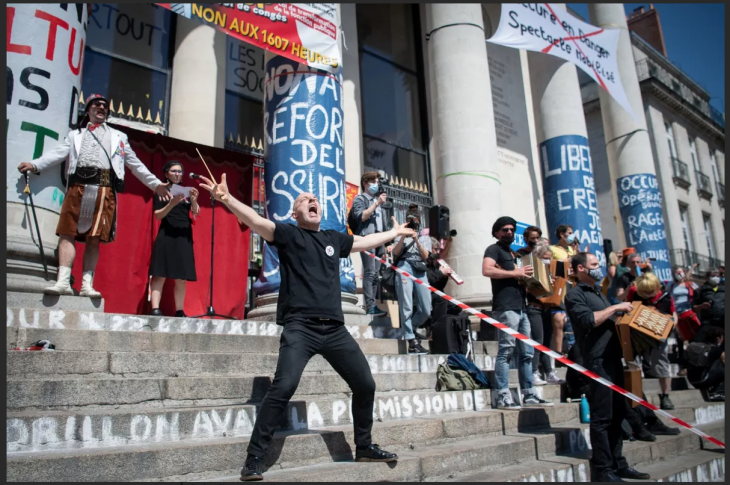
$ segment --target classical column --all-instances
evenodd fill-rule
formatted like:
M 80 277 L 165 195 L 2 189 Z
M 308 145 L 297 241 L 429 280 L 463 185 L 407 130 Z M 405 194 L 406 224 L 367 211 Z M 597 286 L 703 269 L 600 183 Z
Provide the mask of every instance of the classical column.
M 433 142 L 439 203 L 450 208 L 451 227 L 459 230 L 450 251 L 449 262 L 464 280 L 464 284 L 452 288 L 455 297 L 478 308 L 491 302 L 491 280 L 482 276 L 481 270 L 484 250 L 495 241 L 490 234 L 491 226 L 498 217 L 509 214 L 509 209 L 503 212 L 500 203 L 500 182 L 497 172 L 497 147 L 487 52 L 480 4 L 429 4 L 427 9 L 429 38 L 428 47 L 431 84 Z
M 177 20 L 170 103 L 169 136 L 187 141 L 220 148 L 224 148 L 225 136 L 225 108 L 226 54 L 227 38 L 226 34 L 197 21 L 177 16 Z
M 333 73 L 319 70 L 267 51 L 265 57 L 264 100 L 264 145 L 266 165 L 265 184 L 268 218 L 274 222 L 296 224 L 291 216 L 295 199 L 302 192 L 311 192 L 319 199 L 322 215 L 321 230 L 332 229 L 345 233 L 347 213 L 345 185 L 345 163 L 343 145 L 342 74 L 341 69 Z M 256 309 L 250 313 L 251 317 L 270 316 L 276 310 L 275 306 L 281 281 L 278 252 L 275 247 L 265 242 L 261 275 L 254 285 Z M 344 313 L 365 314 L 361 308 L 356 307 L 355 278 L 351 258 L 340 258 L 340 280 Z
M 553 243 L 558 243 L 554 231 L 560 224 L 571 225 L 581 241 L 581 249 L 590 244 L 590 252 L 596 254 L 604 269 L 606 263 L 591 160 L 587 137 L 587 130 L 576 67 L 571 63 L 551 55 L 529 51 L 528 56 L 530 77 L 535 115 L 537 142 L 539 146 L 547 224 L 543 232 Z M 557 4 L 560 9 L 565 10 L 565 4 Z
M 39 157 L 62 141 L 78 120 L 77 115 L 88 11 L 87 4 L 16 4 L 7 6 L 7 80 L 6 215 L 7 241 L 6 276 L 9 306 L 18 304 L 24 297 L 13 292 L 38 293 L 55 282 L 57 270 L 57 259 L 54 252 L 58 242 L 55 232 L 65 191 L 62 176 L 65 164 L 57 166 L 38 175 L 30 175 L 30 184 L 50 281 L 45 280 L 38 236 L 28 195 L 24 194 L 25 178 L 16 170 L 19 164 Z
M 634 117 L 623 108 L 603 89 L 598 90 L 609 162 L 616 168 L 616 174 L 612 173 L 612 187 L 623 224 L 618 227 L 623 240 L 617 246 L 633 246 L 643 258 L 650 257 L 657 258 L 653 263 L 654 271 L 662 280 L 671 280 L 671 269 L 666 239 L 661 190 L 656 175 L 656 171 L 630 39 L 623 4 L 588 4 L 590 22 L 597 27 L 617 28 L 621 30 L 616 54 L 618 70 L 629 102 L 634 113 Z

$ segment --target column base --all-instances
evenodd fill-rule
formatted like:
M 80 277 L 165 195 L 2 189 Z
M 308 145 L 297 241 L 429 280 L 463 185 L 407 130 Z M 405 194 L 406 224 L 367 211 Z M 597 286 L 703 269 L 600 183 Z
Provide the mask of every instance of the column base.
M 62 295 L 62 296 L 41 294 L 28 292 L 22 292 L 8 291 L 6 294 L 7 304 L 7 308 L 16 308 L 46 310 L 56 310 L 86 312 L 104 312 L 104 298 L 91 298 L 87 297 Z
M 47 279 L 44 270 L 39 245 L 32 239 L 21 236 L 8 236 L 7 241 L 6 264 L 6 291 L 33 293 L 43 293 L 43 289 L 54 284 L 57 278 L 57 270 L 58 261 L 55 251 L 55 242 L 51 248 L 44 245 L 44 254 L 48 272 Z
M 278 292 L 261 296 L 254 300 L 255 309 L 248 313 L 247 318 L 259 320 L 275 321 L 278 297 Z M 341 292 L 342 304 L 342 310 L 345 315 L 365 315 L 365 311 L 357 305 L 358 301 L 358 296 L 350 293 Z

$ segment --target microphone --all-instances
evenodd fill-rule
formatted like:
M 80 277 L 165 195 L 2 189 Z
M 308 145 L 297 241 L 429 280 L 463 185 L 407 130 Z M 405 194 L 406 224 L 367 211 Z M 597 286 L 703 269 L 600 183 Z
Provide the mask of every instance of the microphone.
M 201 179 L 201 176 L 197 174 L 191 172 L 190 175 L 189 173 L 190 178 L 195 179 Z

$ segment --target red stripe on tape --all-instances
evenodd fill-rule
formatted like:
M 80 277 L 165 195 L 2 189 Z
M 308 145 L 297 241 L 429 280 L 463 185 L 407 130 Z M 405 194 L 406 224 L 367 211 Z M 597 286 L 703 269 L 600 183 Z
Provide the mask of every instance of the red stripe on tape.
M 546 353 L 551 351 L 552 350 L 548 348 L 543 345 L 539 344 L 540 345 L 536 345 L 534 348 L 543 352 Z
M 611 389 L 622 394 L 626 394 L 629 392 L 616 385 L 612 384 L 613 385 L 609 386 Z

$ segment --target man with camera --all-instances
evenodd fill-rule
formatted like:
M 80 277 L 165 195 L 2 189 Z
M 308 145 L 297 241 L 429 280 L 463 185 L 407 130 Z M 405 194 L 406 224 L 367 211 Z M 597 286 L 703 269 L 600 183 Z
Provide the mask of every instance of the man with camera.
M 357 195 L 353 201 L 352 210 L 357 227 L 351 229 L 357 235 L 362 237 L 371 234 L 384 232 L 384 218 L 381 206 L 385 203 L 387 197 L 383 187 L 380 183 L 379 173 L 375 171 L 364 172 L 361 178 L 361 193 Z M 375 300 L 378 283 L 378 276 L 381 262 L 361 252 L 361 257 L 363 268 L 363 292 L 367 314 L 376 317 L 386 316 L 388 314 L 376 307 Z M 372 250 L 375 255 L 382 258 L 385 252 L 384 246 L 382 245 Z
M 101 298 L 101 294 L 93 288 L 93 279 L 99 256 L 99 243 L 114 242 L 116 230 L 116 194 L 123 186 L 125 166 L 145 185 L 156 193 L 161 200 L 169 200 L 168 183 L 163 183 L 146 168 L 133 151 L 125 134 L 108 126 L 106 122 L 109 112 L 109 103 L 102 95 L 93 94 L 86 99 L 86 110 L 77 130 L 72 131 L 52 150 L 32 162 L 22 162 L 17 169 L 22 173 L 30 172 L 37 173 L 67 161 L 67 188 L 57 226 L 59 263 L 57 283 L 44 289 L 44 293 L 51 295 L 73 295 L 70 279 L 76 252 L 74 241 L 84 242 L 83 276 L 80 296 Z
M 397 274 L 395 284 L 399 307 L 399 315 L 405 338 L 408 342 L 408 354 L 425 354 L 429 352 L 417 342 L 414 330 L 422 325 L 429 317 L 431 313 L 431 293 L 427 287 L 415 283 L 410 279 Z M 418 236 L 421 218 L 417 205 L 411 204 L 406 214 L 406 227 L 415 231 L 416 237 L 399 237 L 395 239 L 395 246 L 393 250 L 395 265 L 417 278 L 425 281 L 427 277 L 426 272 L 428 268 L 426 262 L 432 247 L 430 236 Z M 414 312 L 414 298 L 416 302 L 416 311 Z

